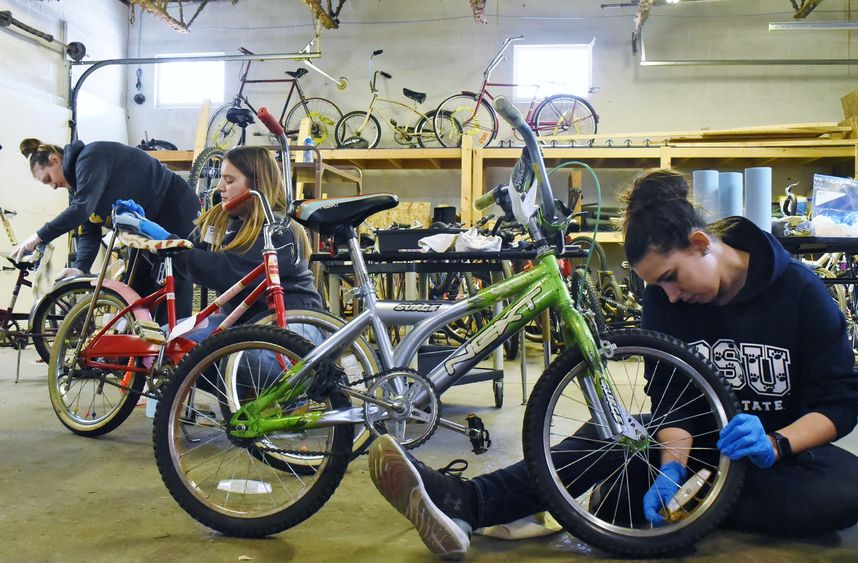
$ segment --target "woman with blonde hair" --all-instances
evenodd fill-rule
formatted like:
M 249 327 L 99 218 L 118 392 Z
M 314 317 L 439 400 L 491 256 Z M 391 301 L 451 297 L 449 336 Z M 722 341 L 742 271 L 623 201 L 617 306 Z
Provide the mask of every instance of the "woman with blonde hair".
M 268 201 L 275 215 L 282 217 L 286 211 L 284 186 L 277 162 L 270 151 L 261 147 L 245 146 L 231 149 L 224 158 L 218 191 L 222 202 L 210 208 L 197 219 L 193 237 L 196 242 L 209 245 L 209 249 L 199 248 L 177 254 L 173 259 L 177 275 L 219 292 L 225 291 L 262 262 L 264 212 L 258 199 L 251 197 L 230 211 L 224 206 L 251 189 L 261 192 Z M 308 264 L 310 249 L 306 232 L 294 221 L 290 221 L 290 228 L 278 230 L 272 238 L 277 251 L 280 277 L 287 309 L 322 309 L 321 299 L 315 288 Z M 258 300 L 240 319 L 246 322 L 266 311 L 265 300 Z M 256 285 L 252 284 L 241 294 L 232 300 L 232 308 Z

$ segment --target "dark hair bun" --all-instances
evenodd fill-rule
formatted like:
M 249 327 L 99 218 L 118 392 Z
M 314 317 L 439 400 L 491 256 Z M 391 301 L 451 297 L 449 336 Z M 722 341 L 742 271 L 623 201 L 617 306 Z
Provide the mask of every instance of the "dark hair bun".
M 626 196 L 627 207 L 626 214 L 633 214 L 654 205 L 659 205 L 673 201 L 687 201 L 689 192 L 688 184 L 683 176 L 674 170 L 664 169 L 655 169 L 643 173 L 635 179 L 633 186 Z
M 28 158 L 35 153 L 38 149 L 43 143 L 39 140 L 34 138 L 26 138 L 20 142 L 19 148 L 21 152 L 24 156 Z

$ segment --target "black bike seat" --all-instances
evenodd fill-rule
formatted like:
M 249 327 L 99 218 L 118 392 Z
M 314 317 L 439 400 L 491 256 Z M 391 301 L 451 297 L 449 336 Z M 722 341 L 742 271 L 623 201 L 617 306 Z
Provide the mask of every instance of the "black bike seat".
M 299 68 L 298 70 L 294 71 L 286 71 L 286 74 L 290 76 L 295 79 L 299 79 L 304 76 L 309 72 L 306 68 Z
M 226 117 L 228 121 L 237 125 L 242 128 L 246 127 L 250 124 L 254 123 L 254 114 L 250 109 L 238 107 L 234 107 L 227 110 Z
M 298 222 L 303 225 L 322 234 L 328 234 L 343 230 L 348 227 L 355 228 L 370 216 L 380 211 L 392 208 L 398 205 L 398 199 L 395 195 L 383 193 L 325 199 L 301 200 L 294 201 L 290 207 L 288 214 Z
M 415 101 L 419 104 L 422 104 L 426 99 L 427 95 L 424 93 L 417 92 L 403 87 L 403 94 L 407 97 Z

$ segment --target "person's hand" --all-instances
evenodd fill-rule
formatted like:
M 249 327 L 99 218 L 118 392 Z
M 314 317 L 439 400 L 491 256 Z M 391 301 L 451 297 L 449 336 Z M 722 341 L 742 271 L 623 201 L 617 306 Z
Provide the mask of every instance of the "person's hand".
M 771 467 L 775 461 L 776 455 L 774 447 L 766 433 L 758 416 L 742 413 L 735 416 L 720 433 L 720 437 L 716 446 L 728 457 L 733 461 L 747 457 L 756 466 L 763 469 Z
M 119 199 L 113 204 L 113 210 L 117 213 L 123 213 L 128 212 L 137 214 L 141 217 L 145 217 L 145 211 L 142 206 L 132 199 L 125 200 Z
M 71 267 L 67 267 L 60 271 L 56 278 L 56 282 L 66 278 L 70 277 L 83 275 L 85 273 L 81 270 L 76 268 Z
M 677 461 L 671 461 L 660 467 L 658 476 L 643 498 L 644 515 L 649 522 L 656 526 L 664 524 L 666 520 L 659 511 L 665 508 L 684 482 L 687 475 L 687 468 Z
M 27 239 L 13 250 L 9 257 L 16 262 L 20 262 L 21 258 L 25 255 L 35 250 L 38 244 L 42 242 L 38 234 L 33 234 Z

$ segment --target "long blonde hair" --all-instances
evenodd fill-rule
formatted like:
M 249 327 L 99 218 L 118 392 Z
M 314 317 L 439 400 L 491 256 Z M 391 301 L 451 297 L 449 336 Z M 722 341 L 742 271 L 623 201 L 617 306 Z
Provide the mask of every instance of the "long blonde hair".
M 250 146 L 232 148 L 224 157 L 247 178 L 248 187 L 264 194 L 274 213 L 286 213 L 286 204 L 283 181 L 278 164 L 269 150 L 262 147 Z M 245 252 L 251 248 L 261 232 L 265 218 L 262 206 L 258 199 L 252 198 L 245 204 L 250 210 L 244 217 L 243 223 L 237 234 L 225 246 L 224 243 L 230 218 L 229 214 L 222 204 L 218 204 L 200 215 L 196 222 L 198 232 L 204 234 L 211 230 L 212 235 L 211 240 L 212 250 L 216 252 L 227 251 Z M 309 239 L 303 228 L 292 220 L 290 226 L 305 259 L 309 259 L 310 249 Z

